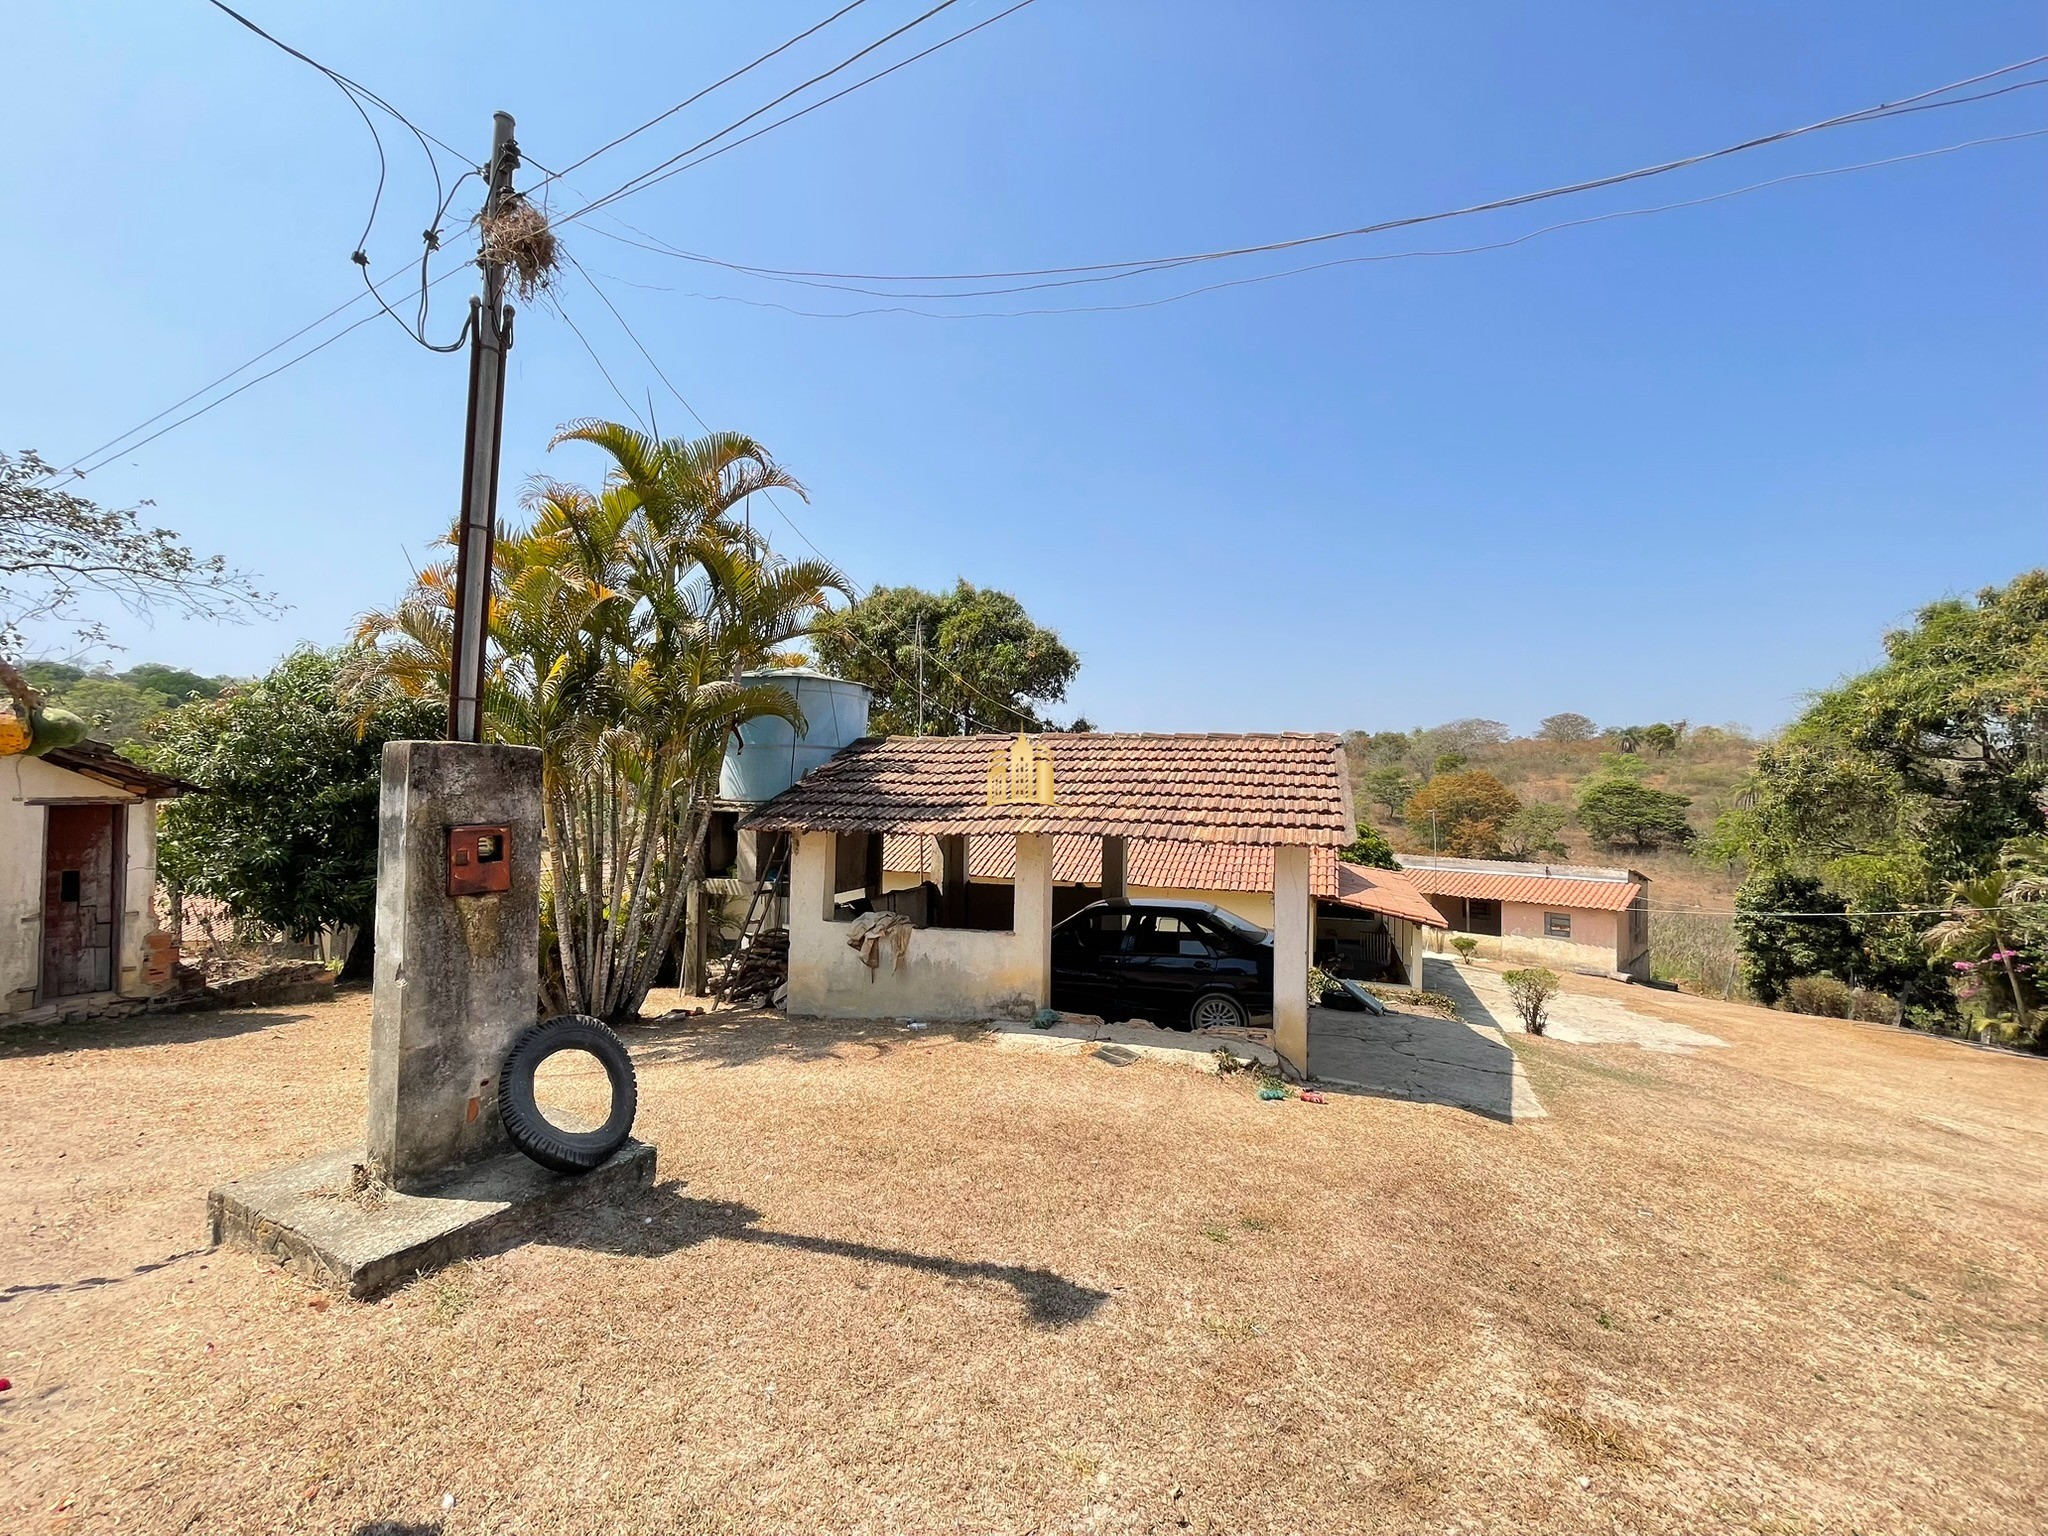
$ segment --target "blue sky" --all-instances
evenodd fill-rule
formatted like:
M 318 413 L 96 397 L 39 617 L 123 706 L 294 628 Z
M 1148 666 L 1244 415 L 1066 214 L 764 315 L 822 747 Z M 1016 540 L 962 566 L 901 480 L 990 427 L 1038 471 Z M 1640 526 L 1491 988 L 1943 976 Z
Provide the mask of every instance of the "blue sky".
M 2042 562 L 2048 477 L 2048 139 L 2029 139 L 1551 234 L 1489 254 L 1359 264 L 1131 311 L 1000 319 L 796 316 L 880 301 L 752 279 L 626 247 L 598 216 L 562 232 L 678 388 L 710 422 L 762 438 L 812 492 L 786 509 L 861 583 L 976 581 L 1011 589 L 1084 658 L 1070 707 L 1122 729 L 1381 729 L 1483 714 L 1525 729 L 1546 713 L 1780 724 L 1806 691 L 1876 659 L 1880 633 L 1937 594 L 1970 591 Z M 910 274 L 1060 266 L 1274 240 L 1464 204 L 1650 163 L 1876 103 L 2048 51 L 2048 19 L 2037 4 L 1461 5 L 1045 0 L 790 126 L 619 203 L 617 216 L 685 249 L 782 268 Z M 366 133 L 338 91 L 197 0 L 83 6 L 33 0 L 8 11 L 6 314 L 0 441 L 69 461 L 347 298 L 376 165 Z M 250 673 L 299 642 L 335 643 L 358 612 L 393 600 L 456 505 L 465 370 L 380 321 L 89 478 L 101 501 L 153 500 L 163 521 L 258 572 L 292 605 L 280 621 L 240 627 L 114 619 L 126 656 Z M 481 159 L 494 107 L 513 111 L 529 154 L 559 167 L 827 14 L 831 3 L 293 6 L 250 0 L 248 13 Z M 1701 196 L 1767 178 L 2047 127 L 2048 89 L 1831 132 L 1635 186 L 1325 251 L 1354 256 L 1492 242 L 1565 218 Z M 521 314 L 509 380 L 504 482 L 599 473 L 589 450 L 544 451 L 557 423 L 626 410 L 566 324 L 544 308 Z M 813 40 L 569 177 L 557 212 L 614 187 L 927 8 L 871 0 Z M 669 431 L 695 428 L 581 277 L 559 297 L 632 404 Z M 392 173 L 370 252 L 380 277 L 415 255 L 432 196 L 417 147 L 386 125 Z M 953 309 L 1130 301 L 1289 264 L 1266 258 Z M 1001 0 L 964 0 L 873 62 L 993 14 Z M 471 283 L 438 288 L 435 329 L 452 335 Z

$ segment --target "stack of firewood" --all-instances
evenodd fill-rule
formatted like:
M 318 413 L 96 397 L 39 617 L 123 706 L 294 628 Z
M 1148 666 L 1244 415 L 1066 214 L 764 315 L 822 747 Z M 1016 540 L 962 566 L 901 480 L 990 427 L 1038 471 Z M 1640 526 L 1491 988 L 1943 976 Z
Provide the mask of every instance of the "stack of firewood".
M 760 934 L 752 944 L 735 955 L 715 993 L 726 1004 L 737 1007 L 758 1007 L 770 1004 L 787 983 L 789 940 L 786 930 Z

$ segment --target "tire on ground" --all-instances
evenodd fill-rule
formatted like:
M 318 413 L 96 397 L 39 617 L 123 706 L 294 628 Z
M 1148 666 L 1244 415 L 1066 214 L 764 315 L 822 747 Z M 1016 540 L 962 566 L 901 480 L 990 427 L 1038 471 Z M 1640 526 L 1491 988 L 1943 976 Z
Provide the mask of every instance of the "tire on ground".
M 562 1015 L 531 1026 L 515 1040 L 502 1065 L 499 1084 L 499 1110 L 505 1130 L 514 1147 L 542 1166 L 563 1173 L 584 1173 L 599 1167 L 625 1143 L 637 1112 L 637 1085 L 634 1069 L 623 1041 L 599 1019 L 582 1015 Z M 610 1111 L 603 1126 L 581 1133 L 554 1126 L 540 1111 L 536 1097 L 536 1073 L 544 1061 L 565 1049 L 591 1054 L 605 1070 L 611 1089 Z

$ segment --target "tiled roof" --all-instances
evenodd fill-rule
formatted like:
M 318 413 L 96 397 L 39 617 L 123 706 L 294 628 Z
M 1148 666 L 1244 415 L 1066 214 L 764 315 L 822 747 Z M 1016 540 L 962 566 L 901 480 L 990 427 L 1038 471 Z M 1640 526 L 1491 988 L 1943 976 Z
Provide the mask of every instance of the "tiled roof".
M 1260 845 L 1134 840 L 1127 847 L 1126 886 L 1154 889 L 1272 893 L 1273 860 L 1271 847 Z M 1098 886 L 1101 878 L 1101 839 L 1093 836 L 1066 835 L 1055 838 L 1053 878 L 1056 884 Z M 967 848 L 970 879 L 1013 880 L 1016 848 L 1009 836 L 971 837 Z M 893 833 L 884 838 L 884 869 L 896 873 L 931 871 L 936 879 L 937 851 L 930 837 Z M 1340 886 L 1335 849 L 1310 849 L 1310 886 L 1315 895 L 1335 900 Z
M 970 836 L 1026 832 L 1241 844 L 1342 846 L 1353 838 L 1349 788 L 1337 738 L 1327 735 L 1173 735 L 1080 733 L 1042 735 L 1036 741 L 1052 751 L 1054 805 L 986 805 L 989 762 L 1014 739 L 1006 736 L 869 738 L 856 742 L 747 818 L 746 827 L 775 831 L 872 831 Z
M 43 754 L 42 761 L 147 799 L 171 798 L 188 792 L 203 792 L 201 786 L 150 769 L 128 759 L 101 742 L 88 739 L 69 747 L 54 748 Z
M 1645 882 L 1628 871 L 1599 872 L 1575 869 L 1573 876 L 1548 874 L 1544 865 L 1519 865 L 1520 873 L 1507 873 L 1504 869 L 1517 867 L 1482 863 L 1460 864 L 1448 859 L 1420 860 L 1402 858 L 1402 872 L 1418 891 L 1431 895 L 1529 903 L 1563 909 L 1626 911 L 1643 892 Z
M 1340 862 L 1337 869 L 1338 889 L 1334 898 L 1338 903 L 1384 915 L 1399 917 L 1427 926 L 1444 928 L 1448 926 L 1444 918 L 1404 873 Z

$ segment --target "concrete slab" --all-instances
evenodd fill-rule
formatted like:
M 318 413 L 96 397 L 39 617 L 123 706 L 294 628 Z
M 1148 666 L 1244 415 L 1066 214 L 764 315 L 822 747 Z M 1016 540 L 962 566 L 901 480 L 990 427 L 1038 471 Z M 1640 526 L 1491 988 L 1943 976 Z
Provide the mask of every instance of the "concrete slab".
M 1573 992 L 1560 992 L 1550 1002 L 1544 1038 L 1570 1044 L 1593 1045 L 1628 1045 L 1655 1052 L 1684 1054 L 1700 1049 L 1727 1048 L 1724 1040 L 1676 1021 L 1638 1011 L 1612 999 Z M 1453 998 L 1462 1017 L 1477 1026 L 1495 1028 L 1506 1034 L 1526 1033 L 1499 972 L 1484 965 L 1464 965 L 1431 957 L 1424 962 L 1428 986 Z
M 1279 1057 L 1271 1045 L 1233 1032 L 1228 1035 L 1167 1030 L 1142 1024 L 1107 1024 L 1068 1014 L 1060 1023 L 1041 1029 L 1025 1022 L 993 1021 L 988 1025 L 994 1043 L 1000 1048 L 1048 1051 L 1069 1054 L 1087 1054 L 1114 1066 L 1145 1059 L 1212 1072 L 1216 1070 L 1215 1050 L 1226 1047 L 1237 1057 L 1278 1069 Z
M 631 1139 L 611 1159 L 585 1176 L 554 1174 L 514 1150 L 496 1154 L 431 1177 L 411 1191 L 352 1192 L 351 1182 L 366 1153 L 356 1147 L 231 1181 L 208 1194 L 208 1218 L 212 1243 L 268 1256 L 304 1279 L 360 1300 L 430 1269 L 519 1240 L 558 1210 L 603 1200 L 652 1184 L 656 1162 L 655 1147 Z
M 1440 1016 L 1391 1011 L 1382 1016 L 1310 1009 L 1311 1064 L 1317 1083 L 1387 1097 L 1452 1106 L 1512 1123 L 1546 1116 L 1517 1058 L 1499 1031 Z

